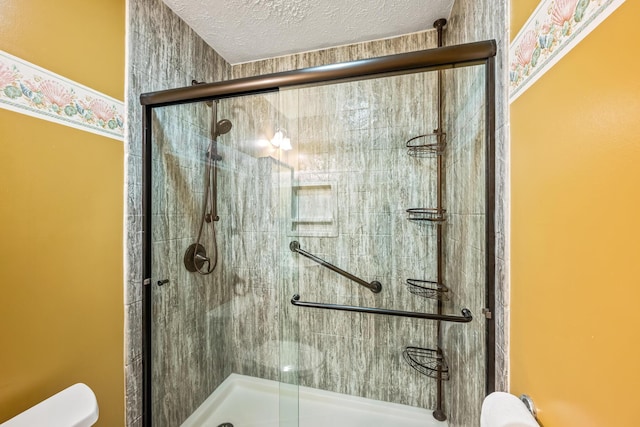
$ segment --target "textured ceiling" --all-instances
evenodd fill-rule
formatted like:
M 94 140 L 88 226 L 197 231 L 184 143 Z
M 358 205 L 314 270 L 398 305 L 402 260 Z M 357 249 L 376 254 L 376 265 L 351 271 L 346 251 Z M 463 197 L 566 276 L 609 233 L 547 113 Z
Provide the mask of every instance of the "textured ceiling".
M 203 39 L 230 63 L 234 64 L 336 46 L 391 37 L 431 29 L 435 20 L 449 17 L 454 0 L 163 0 L 170 8 L 193 28 Z

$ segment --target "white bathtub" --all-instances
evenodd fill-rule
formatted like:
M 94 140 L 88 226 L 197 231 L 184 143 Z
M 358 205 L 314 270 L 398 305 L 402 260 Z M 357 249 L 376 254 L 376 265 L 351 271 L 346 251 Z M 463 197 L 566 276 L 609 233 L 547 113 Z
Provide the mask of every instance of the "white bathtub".
M 297 387 L 273 381 L 236 374 L 231 374 L 182 425 L 182 427 L 217 427 L 225 422 L 232 423 L 234 427 L 344 427 L 447 427 L 448 423 L 435 420 L 432 415 L 432 411 L 404 405 L 357 397 L 305 387 Z

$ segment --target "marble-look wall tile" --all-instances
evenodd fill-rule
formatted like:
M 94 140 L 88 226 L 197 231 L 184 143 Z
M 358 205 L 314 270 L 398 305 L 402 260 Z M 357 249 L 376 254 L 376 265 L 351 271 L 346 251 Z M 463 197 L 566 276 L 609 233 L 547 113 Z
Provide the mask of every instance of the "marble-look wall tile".
M 383 293 L 376 295 L 298 255 L 285 251 L 293 280 L 293 291 L 301 294 L 304 299 L 355 305 L 386 307 L 419 311 L 435 311 L 435 303 L 409 293 L 403 283 L 407 277 L 429 278 L 435 274 L 434 228 L 407 221 L 405 210 L 409 207 L 432 206 L 435 199 L 434 170 L 433 161 L 422 162 L 408 156 L 404 143 L 417 134 L 432 132 L 436 124 L 435 101 L 428 93 L 433 91 L 436 80 L 434 73 L 370 80 L 281 92 L 291 98 L 282 107 L 278 124 L 284 121 L 295 148 L 288 156 L 298 182 L 325 182 L 337 191 L 338 204 L 337 219 L 338 234 L 333 237 L 296 237 L 304 249 L 358 276 L 383 282 Z M 302 345 L 319 350 L 308 363 L 314 369 L 302 371 L 298 379 L 300 384 L 351 394 L 423 407 L 433 407 L 435 403 L 435 383 L 411 369 L 402 359 L 402 349 L 408 345 L 433 346 L 436 341 L 434 323 L 343 313 L 308 311 L 287 305 L 288 293 L 281 308 L 302 333 L 299 338 Z M 232 69 L 235 78 L 435 47 L 435 36 L 432 30 L 388 41 L 375 42 L 239 65 Z M 269 120 L 264 112 L 260 120 Z
M 162 288 L 154 288 L 155 335 L 153 339 L 158 358 L 152 361 L 155 377 L 159 379 L 154 385 L 154 403 L 166 403 L 155 407 L 172 409 L 155 411 L 154 426 L 179 425 L 222 379 L 219 366 L 211 364 L 202 352 L 181 350 L 197 348 L 200 343 L 194 337 L 206 335 L 208 304 L 200 304 L 203 286 L 193 279 L 174 274 L 179 271 L 186 242 L 177 239 L 182 236 L 188 237 L 194 233 L 192 219 L 199 208 L 192 193 L 181 190 L 192 186 L 201 173 L 200 165 L 193 157 L 196 152 L 204 153 L 206 146 L 210 109 L 200 104 L 156 110 L 154 114 L 154 146 L 156 150 L 153 174 L 154 214 L 152 218 L 154 265 L 153 282 L 166 277 L 171 281 Z M 126 311 L 127 427 L 141 425 L 141 391 L 142 365 L 141 360 L 142 240 L 142 108 L 138 99 L 142 93 L 189 85 L 192 79 L 203 81 L 226 80 L 230 75 L 230 66 L 198 37 L 187 25 L 159 0 L 130 0 L 128 4 L 128 64 L 126 98 L 128 126 L 126 132 L 127 208 Z
M 129 426 L 135 425 L 142 417 L 142 358 L 133 359 L 132 361 L 130 358 L 125 366 L 126 398 L 127 403 L 126 408 L 126 425 Z
M 284 317 L 293 320 L 293 329 L 307 332 L 297 338 L 301 343 L 322 353 L 309 363 L 313 370 L 301 372 L 297 381 L 301 384 L 378 399 L 425 407 L 434 407 L 435 382 L 412 371 L 400 357 L 405 345 L 433 346 L 436 341 L 434 324 L 426 321 L 403 324 L 402 320 L 334 313 L 327 315 L 302 311 L 287 304 L 291 294 L 298 292 L 307 299 L 356 305 L 388 307 L 419 311 L 435 311 L 435 302 L 420 299 L 407 292 L 404 282 L 407 277 L 433 278 L 435 266 L 434 228 L 406 221 L 406 207 L 432 206 L 435 200 L 434 167 L 432 160 L 417 160 L 408 156 L 404 144 L 411 136 L 432 131 L 435 126 L 434 100 L 423 94 L 433 88 L 436 79 L 432 73 L 298 90 L 285 109 L 280 98 L 236 100 L 226 110 L 251 112 L 250 122 L 234 117 L 233 150 L 229 150 L 221 180 L 224 184 L 222 198 L 233 202 L 220 207 L 229 216 L 228 227 L 220 224 L 220 239 L 225 269 L 234 269 L 234 294 L 231 303 L 232 319 L 243 319 L 225 333 L 226 343 L 238 357 L 229 360 L 235 372 L 277 379 L 279 354 L 268 345 L 289 331 L 280 331 L 272 313 L 284 312 Z M 260 217 L 255 214 L 256 206 L 263 210 L 270 202 L 254 175 L 246 172 L 260 169 L 253 157 L 260 155 L 249 145 L 256 137 L 284 123 L 297 146 L 287 157 L 299 182 L 327 182 L 335 187 L 340 201 L 336 220 L 340 230 L 335 238 L 298 238 L 305 249 L 357 275 L 383 281 L 385 292 L 376 295 L 286 250 L 288 239 L 284 235 L 284 252 L 266 242 L 257 243 Z M 265 289 L 271 282 L 263 277 L 278 274 L 263 265 L 283 266 L 272 260 L 255 258 L 256 252 L 266 257 L 275 252 L 289 261 L 281 271 L 283 287 L 291 291 L 278 295 Z M 336 54 L 314 56 L 305 54 L 306 64 L 312 65 L 335 60 Z M 287 70 L 281 65 L 263 68 L 263 72 Z M 478 159 L 462 149 L 459 154 L 465 158 Z M 379 358 L 358 359 L 371 354 L 380 354 Z M 478 259 L 469 257 L 459 262 L 472 263 Z M 465 229 L 476 230 L 473 220 Z M 475 303 L 470 306 L 479 311 L 482 304 Z M 278 198 L 271 194 L 271 207 Z M 270 177 L 261 177 L 263 186 Z M 299 66 L 304 61 L 291 61 Z M 468 298 L 462 291 L 460 299 Z M 283 108 L 274 112 L 275 105 Z
M 486 213 L 484 206 L 484 150 L 486 143 L 484 139 L 484 66 L 445 71 L 445 116 L 448 135 L 446 202 L 452 209 L 448 212 L 447 233 L 447 258 L 456 261 L 447 264 L 447 277 L 458 298 L 474 312 L 474 321 L 465 328 L 445 327 L 445 347 L 449 349 L 452 376 L 446 390 L 450 426 L 479 425 L 479 412 L 484 395 L 485 349 L 485 319 L 481 311 L 484 306 L 484 225 Z M 496 239 L 496 269 L 495 273 L 496 309 L 492 319 L 496 324 L 496 385 L 498 390 L 505 390 L 507 371 L 508 308 L 506 304 L 507 276 L 506 249 L 508 198 L 507 190 L 508 134 L 503 128 L 508 119 L 508 107 L 504 76 L 506 61 L 505 43 L 508 43 L 506 2 L 459 0 L 455 3 L 446 32 L 446 44 L 450 45 L 489 39 L 496 40 L 498 51 L 496 62 L 496 203 L 495 211 Z

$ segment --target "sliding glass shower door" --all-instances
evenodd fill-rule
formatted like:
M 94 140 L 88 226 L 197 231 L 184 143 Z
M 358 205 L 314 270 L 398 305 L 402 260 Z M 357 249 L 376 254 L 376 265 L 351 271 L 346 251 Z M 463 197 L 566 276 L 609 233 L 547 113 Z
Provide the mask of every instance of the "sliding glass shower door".
M 282 89 L 280 93 L 281 116 L 290 141 L 287 162 L 293 167 L 292 208 L 286 227 L 298 288 L 291 294 L 292 304 L 283 310 L 296 320 L 299 333 L 299 425 L 306 427 L 365 425 L 404 427 L 452 425 L 461 426 L 476 425 L 486 386 L 486 321 L 481 315 L 486 303 L 486 224 L 488 204 L 485 181 L 487 145 L 484 66 L 474 68 L 424 72 L 317 86 Z M 458 90 L 441 93 L 444 83 Z M 446 95 L 450 107 L 442 105 Z
M 153 426 L 220 425 L 235 420 L 236 425 L 297 426 L 297 329 L 283 311 L 282 306 L 289 303 L 294 277 L 288 273 L 291 262 L 284 225 L 291 207 L 293 168 L 281 159 L 283 151 L 276 149 L 272 143 L 279 122 L 278 93 L 158 108 L 152 112 L 151 229 L 152 294 L 151 337 L 152 392 L 151 401 Z M 255 378 L 270 381 L 256 385 L 269 390 L 268 401 L 261 399 L 265 412 L 254 414 L 224 400 L 224 395 Z M 245 394 L 233 397 L 241 401 L 252 398 L 248 389 Z
M 277 88 L 265 85 L 270 92 L 241 96 L 240 83 L 220 83 L 218 99 L 173 105 L 162 99 L 147 110 L 145 185 L 145 256 L 150 265 L 145 291 L 145 366 L 145 426 L 286 427 L 347 427 L 370 424 L 383 427 L 465 426 L 477 422 L 482 398 L 493 382 L 491 294 L 493 282 L 493 64 L 483 56 L 496 53 L 493 42 L 469 46 L 428 51 L 405 56 L 410 68 L 397 75 L 378 71 L 382 76 Z M 420 54 L 434 62 L 432 71 L 416 71 L 415 59 Z M 461 53 L 460 68 L 439 69 L 452 63 L 453 51 Z M 314 73 L 331 75 L 346 67 L 329 67 Z M 244 84 L 260 88 L 258 80 L 247 79 Z M 397 57 L 380 61 L 398 65 Z M 352 66 L 368 69 L 372 61 Z M 273 75 L 274 80 L 300 77 Z

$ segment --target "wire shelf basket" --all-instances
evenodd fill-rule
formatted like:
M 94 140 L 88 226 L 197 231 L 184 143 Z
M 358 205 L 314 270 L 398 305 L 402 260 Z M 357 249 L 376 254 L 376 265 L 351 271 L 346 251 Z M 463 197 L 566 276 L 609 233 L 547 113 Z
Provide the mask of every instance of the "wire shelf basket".
M 434 281 L 430 281 L 415 279 L 406 279 L 406 285 L 410 293 L 426 298 L 435 299 L 442 301 L 448 301 L 448 288 L 444 284 Z
M 440 380 L 449 380 L 449 370 L 441 351 L 437 349 L 431 349 L 409 346 L 404 349 L 403 354 L 404 360 L 413 368 L 422 374 Z
M 446 143 L 446 134 L 444 133 L 434 132 L 436 133 L 425 134 L 414 137 L 410 139 L 406 142 L 407 152 L 409 156 L 422 158 L 425 157 L 432 157 L 443 154 Z
M 438 223 L 444 222 L 445 220 L 444 214 L 447 210 L 441 209 L 439 210 L 435 208 L 410 208 L 405 210 L 408 215 L 408 219 L 414 221 L 426 221 Z

